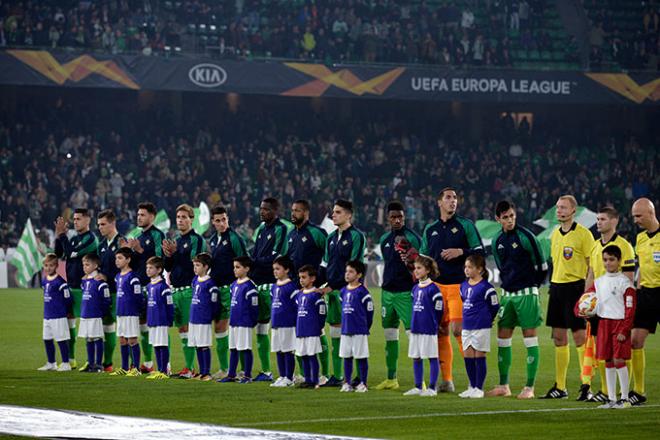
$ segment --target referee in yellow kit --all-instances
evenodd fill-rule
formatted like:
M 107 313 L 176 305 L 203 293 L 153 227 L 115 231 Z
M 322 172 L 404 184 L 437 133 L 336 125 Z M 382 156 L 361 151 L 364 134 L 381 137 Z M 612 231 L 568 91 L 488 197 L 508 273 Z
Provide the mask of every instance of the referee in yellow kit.
M 586 333 L 586 323 L 584 319 L 576 317 L 573 312 L 574 306 L 585 290 L 585 281 L 588 271 L 590 253 L 595 239 L 589 230 L 574 221 L 577 205 L 575 197 L 571 195 L 562 195 L 556 203 L 556 213 L 560 226 L 551 234 L 551 255 L 553 267 L 549 292 L 549 300 L 546 324 L 552 328 L 552 336 L 555 346 L 555 368 L 556 380 L 554 386 L 541 398 L 552 399 L 568 398 L 566 382 L 567 373 L 570 357 L 568 342 L 568 329 L 571 330 L 577 348 L 581 372 L 584 357 Z
M 633 324 L 632 337 L 632 373 L 633 387 L 629 394 L 629 400 L 632 405 L 639 405 L 646 402 L 644 378 L 645 368 L 645 354 L 644 347 L 647 336 L 655 333 L 657 325 L 660 321 L 660 236 L 659 232 L 660 226 L 653 203 L 648 198 L 640 198 L 632 205 L 632 213 L 634 221 L 643 231 L 637 235 L 636 244 L 636 249 L 639 265 L 639 273 L 636 310 Z

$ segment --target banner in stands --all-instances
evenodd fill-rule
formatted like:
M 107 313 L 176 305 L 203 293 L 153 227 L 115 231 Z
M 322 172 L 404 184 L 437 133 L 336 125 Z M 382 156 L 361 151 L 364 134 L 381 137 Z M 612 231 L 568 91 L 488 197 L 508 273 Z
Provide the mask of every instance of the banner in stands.
M 0 85 L 49 86 L 209 92 L 309 97 L 360 98 L 451 101 L 617 104 L 625 103 L 632 104 L 656 105 L 660 104 L 660 78 L 655 74 L 594 73 L 551 71 L 464 70 L 447 68 L 418 66 L 331 66 L 310 63 L 218 60 L 207 58 L 170 57 L 55 53 L 46 51 L 7 50 L 0 52 Z

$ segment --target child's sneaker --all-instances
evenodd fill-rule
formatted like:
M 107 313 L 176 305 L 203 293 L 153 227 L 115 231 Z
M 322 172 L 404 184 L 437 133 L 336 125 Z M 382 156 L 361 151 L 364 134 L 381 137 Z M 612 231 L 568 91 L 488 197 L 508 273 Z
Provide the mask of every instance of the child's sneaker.
M 260 372 L 254 379 L 255 382 L 271 382 L 273 381 L 273 377 L 272 372 Z
M 111 376 L 125 376 L 127 373 L 127 371 L 122 368 L 119 368 L 110 373 Z
M 243 384 L 248 384 L 253 382 L 253 380 L 251 377 L 245 376 L 238 381 L 238 383 Z
M 366 393 L 368 390 L 367 386 L 363 383 L 361 383 L 355 388 L 355 392 L 358 393 Z
M 293 387 L 295 385 L 294 381 L 289 379 L 285 377 L 283 383 L 283 387 Z
M 485 393 L 484 392 L 484 391 L 478 388 L 474 388 L 472 392 L 468 397 L 468 398 L 472 398 L 477 399 L 484 398 Z
M 351 392 L 353 391 L 353 387 L 348 383 L 344 383 L 341 388 L 340 391 L 341 392 Z
M 419 394 L 420 396 L 431 397 L 437 396 L 437 392 L 435 389 L 431 388 L 426 388 L 428 389 L 422 390 Z
M 213 379 L 218 380 L 227 377 L 227 371 L 223 370 L 218 370 L 218 372 L 214 373 L 212 376 Z
M 326 376 L 322 375 L 319 378 L 319 384 L 320 386 L 324 386 L 327 384 L 328 380 L 328 378 Z M 304 382 L 304 377 L 300 375 L 296 375 L 295 377 L 294 375 L 294 382 L 297 383 L 295 384 Z
M 283 381 L 284 377 L 281 376 L 275 380 L 275 381 L 268 386 L 272 387 L 279 387 L 283 386 L 281 385 Z
M 237 377 L 233 377 L 227 376 L 223 378 L 216 381 L 222 383 L 234 383 L 238 381 Z
M 56 371 L 61 372 L 71 371 L 72 369 L 71 365 L 67 362 L 65 363 L 61 363 L 59 367 L 58 367 Z
M 612 407 L 612 409 L 624 409 L 631 408 L 632 406 L 628 399 L 619 399 Z
M 511 394 L 510 388 L 508 384 L 504 384 L 506 385 L 497 385 L 491 390 L 486 393 L 486 396 L 491 397 L 507 397 L 511 396 L 512 392 Z
M 534 387 L 525 386 L 517 397 L 517 399 L 525 400 L 526 399 L 534 399 L 535 397 L 534 391 Z
M 212 376 L 207 374 L 208 375 L 204 375 L 199 378 L 200 381 L 204 381 L 205 382 L 210 381 L 212 380 Z
M 469 388 L 464 391 L 458 394 L 458 397 L 463 398 L 468 398 L 468 397 L 472 392 L 474 389 L 474 388 L 470 386 Z
M 617 403 L 613 401 L 609 401 L 597 407 L 600 409 L 612 409 L 616 404 Z
M 153 372 L 154 370 L 153 366 L 148 365 L 146 364 L 142 364 L 139 369 L 141 373 L 145 374 Z
M 416 396 L 421 395 L 421 394 L 423 390 L 421 388 L 417 388 L 415 387 L 411 389 L 404 393 L 402 394 L 405 396 Z
M 39 371 L 53 371 L 57 370 L 57 365 L 58 364 L 54 363 L 47 362 L 46 364 L 36 370 Z
M 156 370 L 147 375 L 146 378 L 150 380 L 157 379 L 160 374 L 162 374 L 160 371 Z
M 112 364 L 104 366 L 103 365 L 104 371 L 104 372 L 109 373 L 113 372 L 114 369 Z
M 89 372 L 90 366 L 88 362 L 86 362 L 77 370 L 80 372 Z

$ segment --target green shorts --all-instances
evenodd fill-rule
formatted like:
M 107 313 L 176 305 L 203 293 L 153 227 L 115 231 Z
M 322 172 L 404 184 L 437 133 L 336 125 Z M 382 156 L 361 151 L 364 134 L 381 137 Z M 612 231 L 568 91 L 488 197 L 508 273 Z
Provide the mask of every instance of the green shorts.
M 172 295 L 174 306 L 174 326 L 179 328 L 188 325 L 189 321 L 192 298 L 193 295 L 191 287 L 186 287 L 182 288 L 174 289 Z
M 500 308 L 498 314 L 498 329 L 502 328 L 513 329 L 518 326 L 522 329 L 530 329 L 539 327 L 543 321 L 539 295 L 537 294 L 528 294 L 516 296 L 512 296 L 503 291 L 500 301 Z
M 110 314 L 104 317 L 102 321 L 104 326 L 108 326 L 113 324 L 116 323 L 116 300 L 117 294 L 111 292 L 111 297 Z
M 392 292 L 382 289 L 382 310 L 381 315 L 383 328 L 398 328 L 402 321 L 406 330 L 409 330 L 411 325 L 412 305 L 412 297 L 410 291 L 400 292 Z
M 270 284 L 258 286 L 259 306 L 258 323 L 269 323 L 271 316 L 271 305 Z
M 82 294 L 82 289 L 78 288 L 69 288 L 72 299 L 72 306 L 74 318 L 80 318 L 81 314 Z
M 231 293 L 230 286 L 224 286 L 219 288 L 219 312 L 216 319 L 218 321 L 229 319 L 230 315 Z
M 341 318 L 342 310 L 340 296 L 340 291 L 337 290 L 333 290 L 326 295 L 327 311 L 327 322 L 330 326 L 341 324 Z

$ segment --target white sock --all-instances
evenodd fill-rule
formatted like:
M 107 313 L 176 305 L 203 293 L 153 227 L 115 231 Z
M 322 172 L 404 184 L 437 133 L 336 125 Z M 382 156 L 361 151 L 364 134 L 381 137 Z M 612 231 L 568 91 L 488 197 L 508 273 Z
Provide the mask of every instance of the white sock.
M 621 391 L 621 399 L 628 399 L 629 389 L 629 373 L 626 365 L 624 363 L 624 366 L 616 369 L 620 385 Z M 608 393 L 609 391 L 609 383 L 608 385 Z
M 150 368 L 152 368 L 153 364 L 153 361 L 148 361 L 143 363 L 145 367 Z
M 616 401 L 616 387 L 617 373 L 615 368 L 606 368 L 606 379 L 608 391 L 608 397 L 610 401 Z

